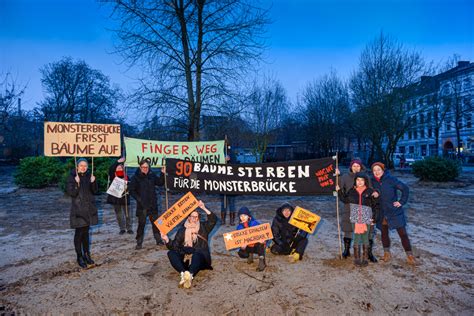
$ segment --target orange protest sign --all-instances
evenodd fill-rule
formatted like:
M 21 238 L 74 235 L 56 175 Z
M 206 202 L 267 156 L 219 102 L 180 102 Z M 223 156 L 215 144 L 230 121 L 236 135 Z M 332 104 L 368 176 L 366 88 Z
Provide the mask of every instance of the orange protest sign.
M 289 223 L 294 226 L 311 234 L 313 234 L 317 226 L 321 219 L 321 217 L 315 214 L 310 211 L 297 206 L 293 212 L 291 217 Z
M 261 243 L 269 239 L 273 239 L 273 235 L 271 229 L 271 225 L 268 223 L 259 225 L 240 230 L 238 230 L 223 234 L 225 245 L 227 250 L 229 250 L 249 245 L 255 243 Z
M 157 226 L 161 233 L 166 234 L 172 230 L 175 227 L 191 213 L 198 207 L 198 201 L 191 192 L 189 192 L 185 195 L 173 205 L 153 223 Z

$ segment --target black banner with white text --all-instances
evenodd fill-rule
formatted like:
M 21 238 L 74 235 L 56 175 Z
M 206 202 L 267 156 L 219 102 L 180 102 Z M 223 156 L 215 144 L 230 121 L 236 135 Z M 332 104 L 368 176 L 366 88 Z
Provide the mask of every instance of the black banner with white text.
M 332 194 L 335 187 L 335 161 L 331 158 L 318 159 L 301 161 L 257 164 L 211 164 L 172 159 L 166 159 L 167 186 L 171 191 L 188 192 L 205 192 L 211 194 L 246 195 L 291 195 L 295 196 Z

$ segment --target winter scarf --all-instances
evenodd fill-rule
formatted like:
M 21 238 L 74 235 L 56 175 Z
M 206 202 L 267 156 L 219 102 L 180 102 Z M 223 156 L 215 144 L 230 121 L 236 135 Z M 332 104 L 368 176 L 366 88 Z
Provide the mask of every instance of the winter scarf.
M 187 219 L 184 225 L 185 229 L 185 237 L 184 246 L 187 247 L 193 247 L 194 241 L 195 243 L 198 237 L 198 233 L 200 228 L 200 224 L 199 220 L 197 223 L 192 223 L 188 220 Z

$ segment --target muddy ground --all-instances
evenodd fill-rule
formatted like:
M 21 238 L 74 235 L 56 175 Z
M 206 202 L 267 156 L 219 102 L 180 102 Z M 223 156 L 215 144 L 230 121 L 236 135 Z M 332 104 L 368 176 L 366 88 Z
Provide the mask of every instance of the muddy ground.
M 271 221 L 275 209 L 286 201 L 315 211 L 324 218 L 317 234 L 311 237 L 304 261 L 289 265 L 285 257 L 267 256 L 268 267 L 264 273 L 254 271 L 257 264 L 249 265 L 237 257 L 236 252 L 226 252 L 221 234 L 233 229 L 227 226 L 217 227 L 211 241 L 214 270 L 201 272 L 196 278 L 192 290 L 178 289 L 178 275 L 168 263 L 165 249 L 155 245 L 149 225 L 143 250 L 135 251 L 134 235 L 119 235 L 113 209 L 105 203 L 105 196 L 98 197 L 101 223 L 92 229 L 92 255 L 99 265 L 94 269 L 82 270 L 77 267 L 72 243 L 73 232 L 68 225 L 69 200 L 55 187 L 39 190 L 18 189 L 12 184 L 11 168 L 0 168 L 0 297 L 0 311 L 33 314 L 122 314 L 211 315 L 296 315 L 387 314 L 426 315 L 474 315 L 474 173 L 465 173 L 459 181 L 445 184 L 420 183 L 410 174 L 396 174 L 412 188 L 407 210 L 410 236 L 419 265 L 415 267 L 407 266 L 398 236 L 392 232 L 393 262 L 372 264 L 365 268 L 355 268 L 350 260 L 339 260 L 335 204 L 335 197 L 238 197 L 237 206 L 247 205 L 261 222 Z M 218 196 L 201 196 L 208 208 L 217 212 L 220 206 Z M 378 257 L 382 257 L 382 247 L 378 233 L 375 252 Z

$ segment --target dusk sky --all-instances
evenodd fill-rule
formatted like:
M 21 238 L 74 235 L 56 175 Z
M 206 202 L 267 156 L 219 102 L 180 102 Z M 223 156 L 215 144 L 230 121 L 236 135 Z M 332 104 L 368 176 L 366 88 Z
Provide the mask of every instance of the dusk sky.
M 419 50 L 427 61 L 442 62 L 454 54 L 460 55 L 462 60 L 474 61 L 474 25 L 473 21 L 474 1 L 452 0 L 448 1 L 408 0 L 391 1 L 321 0 L 278 0 L 263 2 L 271 8 L 271 19 L 275 22 L 269 26 L 269 48 L 266 53 L 267 63 L 263 65 L 264 70 L 273 73 L 284 85 L 293 102 L 306 83 L 334 69 L 345 80 L 357 66 L 359 56 L 364 46 L 382 31 L 395 37 L 407 47 Z M 108 15 L 110 8 L 92 0 L 0 0 L 0 73 L 11 72 L 19 83 L 28 84 L 23 100 L 23 109 L 32 109 L 43 97 L 39 68 L 48 63 L 57 61 L 64 56 L 85 60 L 92 68 L 99 69 L 126 92 L 132 88 L 138 69 L 129 70 L 121 63 L 121 56 L 112 53 L 114 49 L 114 34 L 106 29 L 114 26 Z

